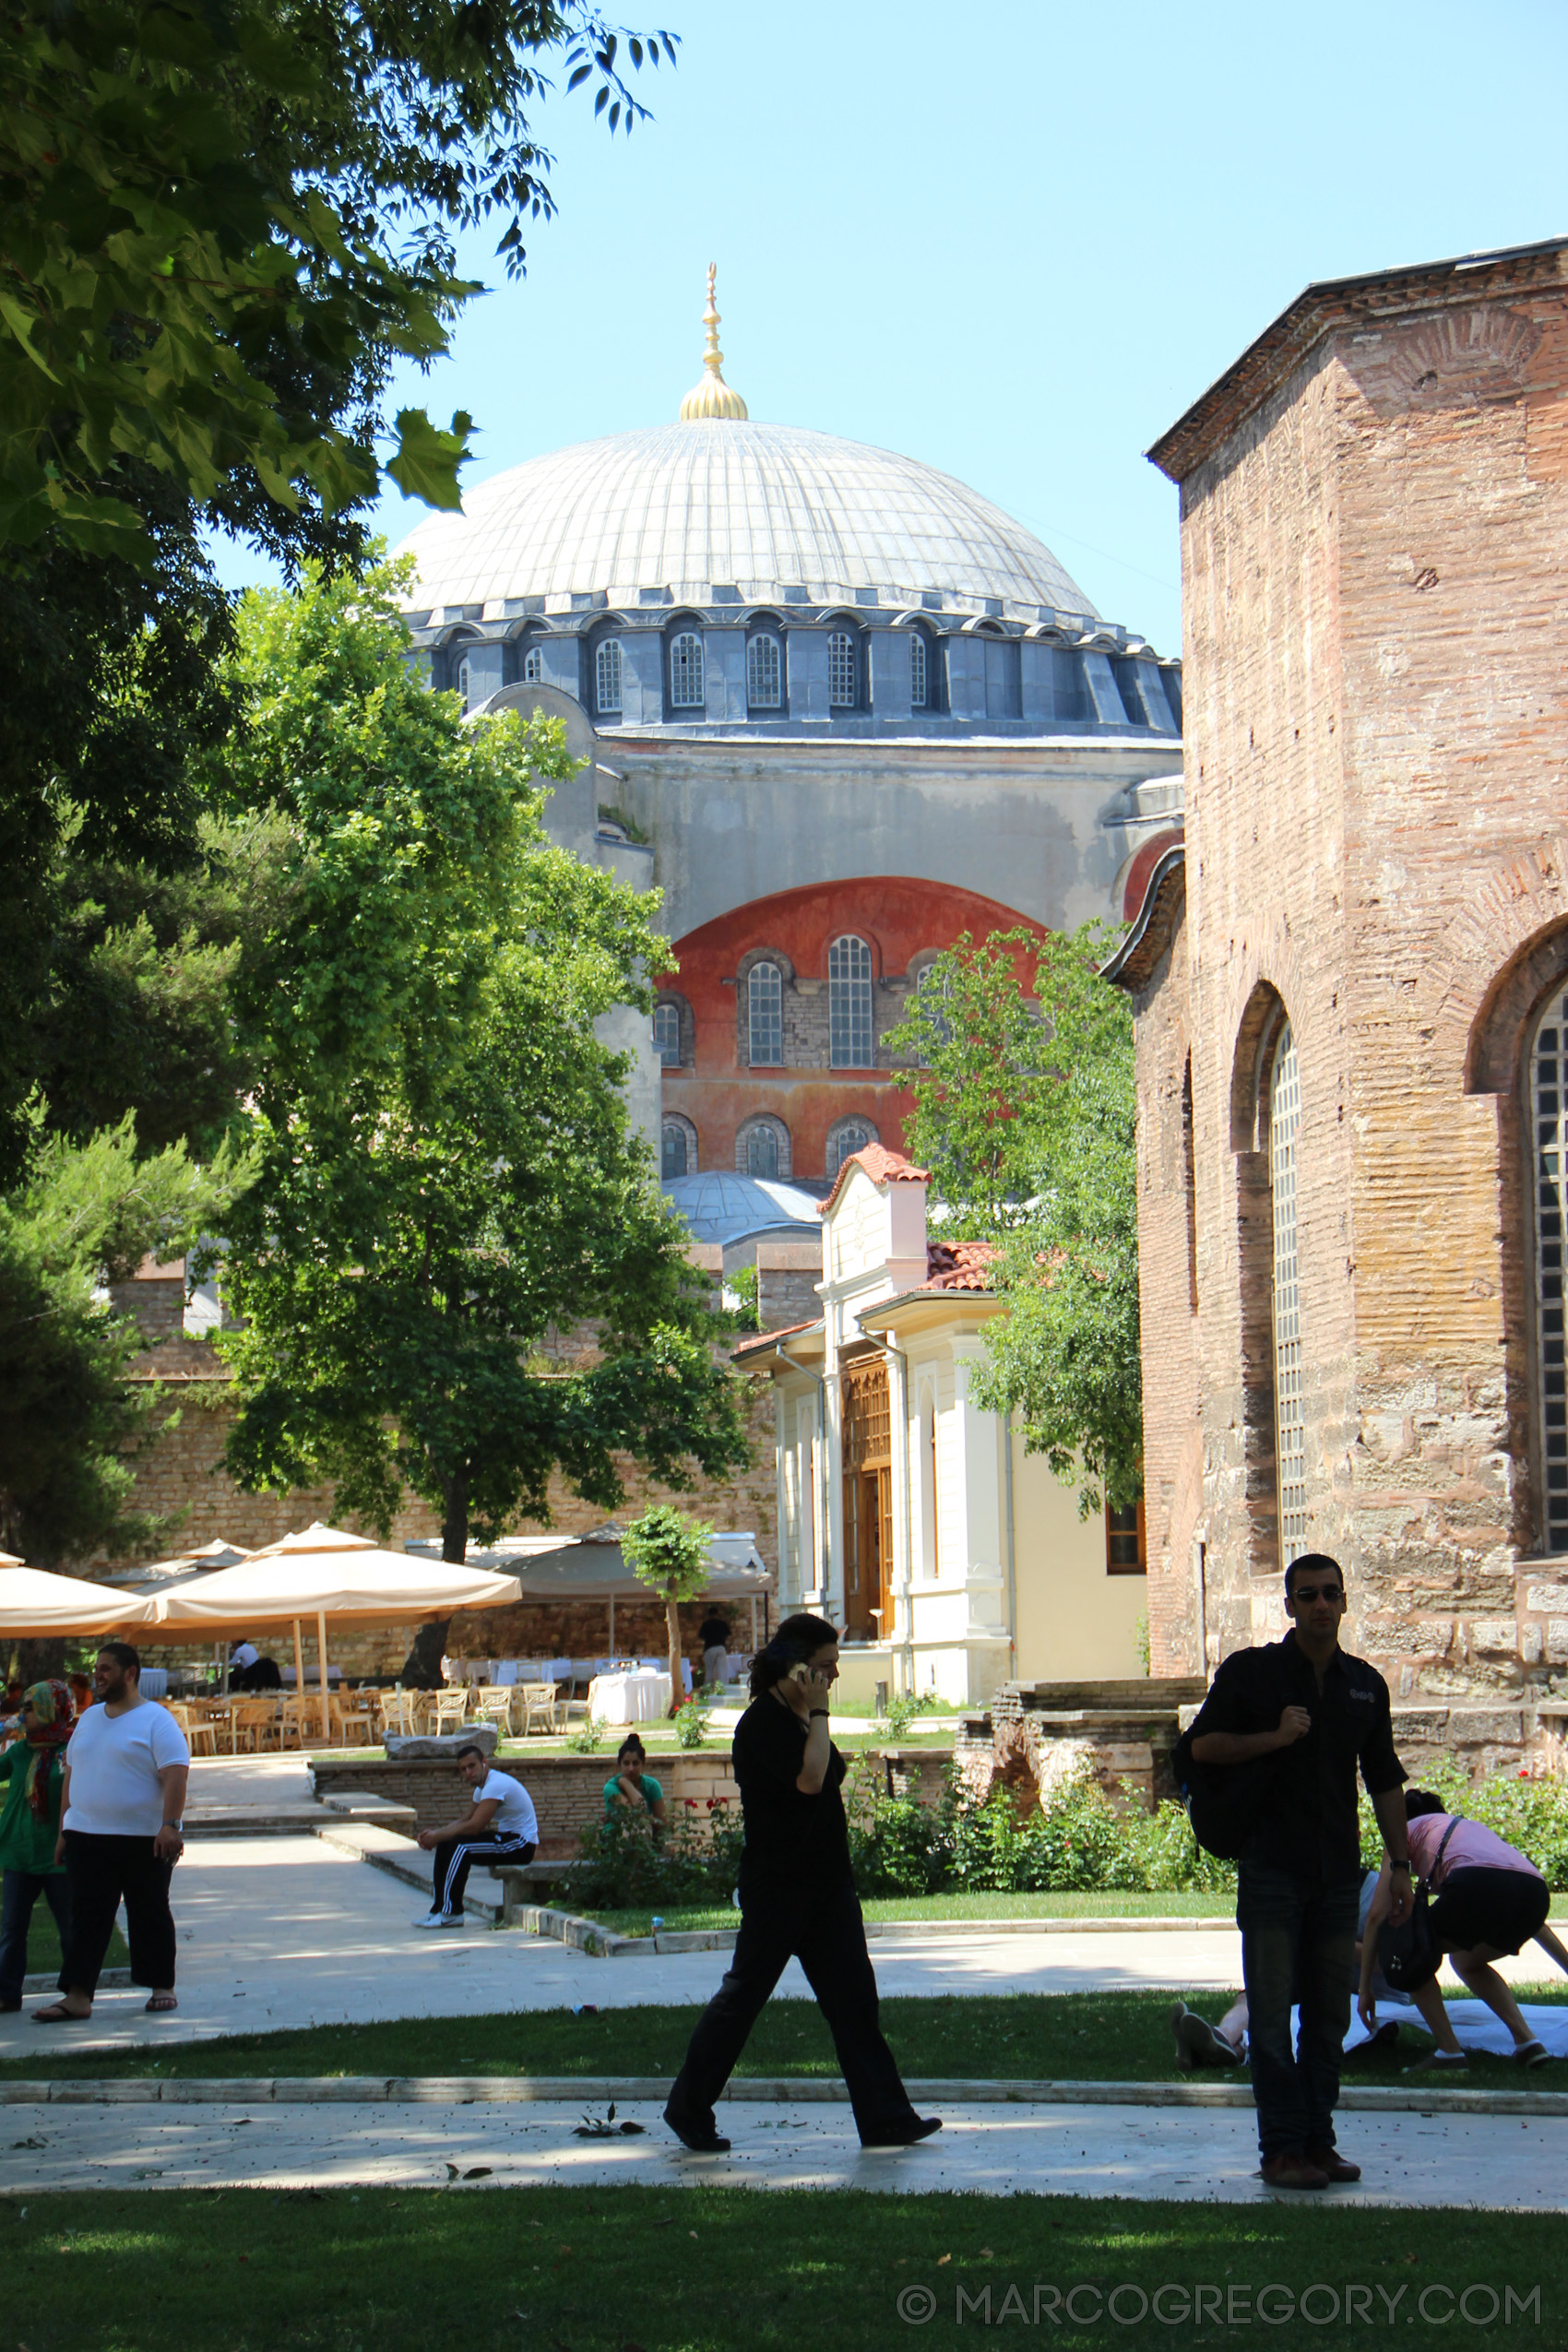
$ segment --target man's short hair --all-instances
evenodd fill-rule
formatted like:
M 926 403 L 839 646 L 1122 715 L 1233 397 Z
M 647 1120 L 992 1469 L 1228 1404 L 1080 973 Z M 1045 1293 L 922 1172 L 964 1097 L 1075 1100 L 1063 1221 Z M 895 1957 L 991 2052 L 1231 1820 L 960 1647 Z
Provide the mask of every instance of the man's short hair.
M 111 1657 L 124 1670 L 136 1672 L 139 1680 L 141 1662 L 137 1649 L 126 1642 L 112 1639 L 99 1643 L 95 1655 Z
M 468 1742 L 456 1752 L 456 1760 L 461 1761 L 469 1756 L 476 1756 L 487 1764 L 489 1760 L 483 1748 L 476 1742 Z
M 1303 1570 L 1321 1574 L 1330 1571 L 1344 1585 L 1344 1574 L 1339 1563 L 1329 1555 L 1313 1552 L 1300 1556 L 1289 1563 L 1285 1572 L 1285 1593 L 1288 1603 L 1293 1596 L 1295 1577 Z

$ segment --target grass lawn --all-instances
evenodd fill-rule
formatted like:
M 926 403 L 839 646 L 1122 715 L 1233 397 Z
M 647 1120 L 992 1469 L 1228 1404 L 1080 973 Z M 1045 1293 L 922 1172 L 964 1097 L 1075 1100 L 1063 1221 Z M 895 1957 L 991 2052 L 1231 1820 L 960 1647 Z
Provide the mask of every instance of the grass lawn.
M 28 1958 L 28 1972 L 57 1974 L 61 1962 L 61 1946 L 53 1918 L 42 1899 L 35 1907 L 30 1926 Z M 104 1966 L 123 1967 L 128 1965 L 128 1951 L 117 1927 L 112 1934 Z
M 414 2018 L 256 2034 L 109 2052 L 70 2051 L 56 2044 L 0 2061 L 0 2078 L 169 2077 L 197 2078 L 285 2075 L 674 2075 L 701 2008 L 696 2003 L 607 2009 L 577 2017 L 567 2008 L 457 2018 Z M 1135 2080 L 1175 2080 L 1170 2018 L 1174 1991 L 898 1997 L 882 2002 L 882 2020 L 890 2043 L 908 2077 Z M 739 2075 L 833 2076 L 837 2071 L 827 2029 L 814 2002 L 775 2000 L 766 2008 L 740 2061 Z M 1467 2080 L 1476 2086 L 1568 2088 L 1568 2061 L 1524 2076 L 1509 2059 L 1473 2056 Z M 1396 2083 L 1430 2042 L 1409 2027 L 1390 2060 L 1350 2070 L 1356 2082 Z M 1210 1990 L 1185 1995 L 1194 2008 L 1217 2018 L 1225 2002 Z M 1568 2002 L 1561 1980 L 1526 1997 Z
M 734 2347 L 878 2352 L 903 2343 L 968 2345 L 989 2323 L 1076 2352 L 1114 2345 L 1168 2347 L 1266 2342 L 1284 2352 L 1372 2340 L 1392 2303 L 1405 2345 L 1426 2346 L 1473 2287 L 1456 2334 L 1471 2347 L 1562 2344 L 1568 2330 L 1568 2220 L 1486 2214 L 1084 2201 L 1030 2195 L 999 2198 L 635 2186 L 605 2190 L 92 2192 L 0 2199 L 0 2239 L 13 2340 L 37 2352 L 734 2352 Z M 1344 2312 L 1347 2287 L 1360 2296 L 1348 2327 L 1324 2322 Z M 1267 2324 L 1251 2325 L 1257 2298 Z
M 956 1893 L 920 1897 L 864 1898 L 861 1908 L 867 1920 L 1036 1919 L 1121 1918 L 1232 1918 L 1235 1896 L 1225 1892 L 1209 1894 L 1091 1891 L 1058 1894 L 1007 1894 Z M 731 1905 L 709 1908 L 667 1909 L 659 1915 L 668 1930 L 735 1928 L 739 1915 Z M 649 1933 L 652 1911 L 645 1910 L 597 1910 L 588 1914 L 615 1931 L 635 1936 Z M 552 1899 L 568 1905 L 569 1892 L 562 1886 Z

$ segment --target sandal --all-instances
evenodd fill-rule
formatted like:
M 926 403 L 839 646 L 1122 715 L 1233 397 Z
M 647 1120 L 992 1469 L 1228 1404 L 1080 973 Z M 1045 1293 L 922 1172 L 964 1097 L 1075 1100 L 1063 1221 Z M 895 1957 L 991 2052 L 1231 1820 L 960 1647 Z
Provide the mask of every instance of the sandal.
M 78 2013 L 69 2010 L 63 2002 L 56 2002 L 32 2013 L 33 2021 L 45 2024 L 66 2023 L 85 2023 L 90 2021 L 91 2013 Z
M 160 2013 L 173 2011 L 178 2007 L 177 1998 L 172 1993 L 155 1993 L 146 2002 L 145 2008 L 147 2013 Z
M 1515 2061 L 1528 2069 L 1533 2069 L 1550 2062 L 1550 2053 L 1538 2038 L 1534 2038 L 1515 2047 L 1513 2055 Z

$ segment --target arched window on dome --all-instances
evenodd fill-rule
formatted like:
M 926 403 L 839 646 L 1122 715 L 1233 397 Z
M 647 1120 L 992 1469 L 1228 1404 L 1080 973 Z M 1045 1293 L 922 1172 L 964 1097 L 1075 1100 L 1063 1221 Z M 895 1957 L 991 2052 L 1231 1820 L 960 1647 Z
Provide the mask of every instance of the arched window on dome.
M 780 1066 L 783 1062 L 782 1029 L 782 977 L 778 964 L 765 960 L 753 966 L 747 979 L 748 1030 L 748 1061 L 750 1066 Z
M 928 669 L 926 640 L 917 628 L 909 632 L 910 696 L 912 709 L 925 709 L 928 700 Z
M 470 705 L 470 675 L 469 659 L 465 659 L 458 665 L 457 676 L 457 689 L 464 715 L 468 714 Z
M 782 650 L 779 638 L 770 632 L 754 635 L 747 647 L 747 702 L 751 709 L 777 709 L 782 707 Z
M 665 1001 L 658 1004 L 654 1010 L 652 1033 L 654 1051 L 662 1067 L 680 1067 L 680 1008 L 675 1003 Z
M 830 1130 L 827 1141 L 825 1173 L 829 1180 L 836 1178 L 844 1161 L 871 1144 L 879 1140 L 875 1127 L 868 1119 L 857 1117 L 841 1120 Z
M 763 1115 L 744 1123 L 737 1134 L 736 1156 L 737 1173 L 766 1181 L 788 1179 L 791 1172 L 790 1133 L 782 1121 L 771 1115 Z
M 704 651 L 701 636 L 694 631 L 683 631 L 673 638 L 671 647 L 671 700 L 672 707 L 679 709 L 703 708 L 705 705 Z
M 522 671 L 522 683 L 529 684 L 542 683 L 542 663 L 541 651 L 538 645 L 532 645 L 528 649 L 524 658 Z
M 833 941 L 829 949 L 829 995 L 830 1067 L 869 1068 L 873 1061 L 872 956 L 868 944 L 857 936 L 848 935 Z
M 849 631 L 841 629 L 831 632 L 827 639 L 829 699 L 831 707 L 852 707 L 856 704 L 858 692 L 856 648 L 854 637 Z
M 599 645 L 595 659 L 595 691 L 596 709 L 600 715 L 619 715 L 623 705 L 621 646 L 618 639 L 609 636 Z
M 678 1116 L 665 1116 L 661 1128 L 661 1177 L 665 1181 L 698 1173 L 697 1133 L 689 1121 Z

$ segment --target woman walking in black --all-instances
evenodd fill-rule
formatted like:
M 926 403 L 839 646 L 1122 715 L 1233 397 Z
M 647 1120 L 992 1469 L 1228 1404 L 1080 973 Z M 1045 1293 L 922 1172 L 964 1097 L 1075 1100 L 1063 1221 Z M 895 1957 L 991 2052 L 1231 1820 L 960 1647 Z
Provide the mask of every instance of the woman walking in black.
M 863 2146 L 907 2146 L 940 2129 L 940 2119 L 921 2119 L 913 2109 L 879 2025 L 877 1991 L 850 1868 L 841 1788 L 847 1767 L 829 1736 L 829 1697 L 837 1671 L 837 1632 L 823 1619 L 802 1614 L 787 1619 L 751 1668 L 751 1703 L 735 1731 L 732 1754 L 743 1811 L 744 1840 L 739 1883 L 742 1920 L 731 1965 L 695 2029 L 663 2117 L 688 2150 L 718 2153 L 731 2145 L 716 2130 L 714 2109 L 752 2028 L 790 1958 L 797 1955 L 830 2029 Z

